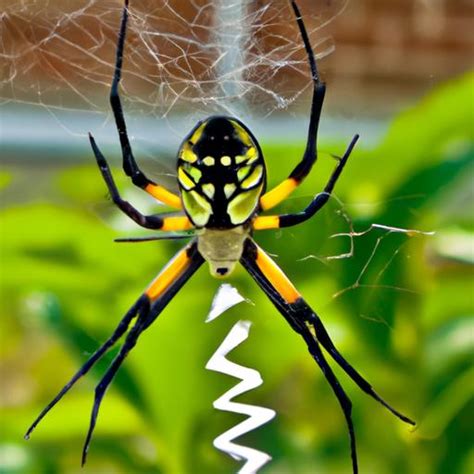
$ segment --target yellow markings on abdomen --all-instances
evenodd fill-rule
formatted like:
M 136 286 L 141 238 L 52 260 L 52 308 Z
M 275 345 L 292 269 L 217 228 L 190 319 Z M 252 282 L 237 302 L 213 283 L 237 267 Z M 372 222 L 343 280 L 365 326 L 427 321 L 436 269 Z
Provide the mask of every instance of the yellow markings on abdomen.
M 256 148 L 252 146 L 247 150 L 246 155 L 249 165 L 258 159 L 259 159 L 259 155 Z
M 231 223 L 235 225 L 241 224 L 250 218 L 257 206 L 259 197 L 263 186 L 263 182 L 261 185 L 251 190 L 239 193 L 238 195 L 229 202 L 227 209 L 227 214 L 229 215 Z
M 186 210 L 191 219 L 195 225 L 199 227 L 203 227 L 208 222 L 210 217 L 212 213 L 212 207 L 210 203 L 201 195 L 195 191 L 187 191 L 183 190 L 182 195 L 183 203 Z
M 257 246 L 257 254 L 256 263 L 258 267 L 273 286 L 287 302 L 291 304 L 296 302 L 301 296 L 288 278 L 270 257 L 261 249 Z
M 237 178 L 239 182 L 242 182 L 247 176 L 250 173 L 251 167 L 252 166 L 248 165 L 242 167 L 237 170 Z
M 215 164 L 215 159 L 211 156 L 206 156 L 202 161 L 205 166 L 214 166 Z
M 195 187 L 195 182 L 186 174 L 181 166 L 178 169 L 178 179 L 179 183 L 184 189 L 189 191 L 190 190 Z
M 250 175 L 242 181 L 242 188 L 247 189 L 252 187 L 258 184 L 258 182 L 262 180 L 263 174 L 263 166 L 261 165 L 257 165 Z
M 197 156 L 193 151 L 190 145 L 186 143 L 183 147 L 181 152 L 180 154 L 180 158 L 184 161 L 189 163 L 193 163 L 197 161 L 198 157 Z
M 169 263 L 160 273 L 144 293 L 153 301 L 160 297 L 180 275 L 188 267 L 190 260 L 186 253 L 185 249 L 173 258 Z
M 226 197 L 229 198 L 234 193 L 236 189 L 236 185 L 232 183 L 230 183 L 224 185 L 224 192 Z
M 230 166 L 232 164 L 232 160 L 230 156 L 225 155 L 220 158 L 220 163 L 224 166 Z
M 202 172 L 199 168 L 192 166 L 188 166 L 186 167 L 185 168 L 186 172 L 191 176 L 195 183 L 198 183 L 200 180 L 202 176 Z
M 213 199 L 214 198 L 215 190 L 215 186 L 211 183 L 207 183 L 202 185 L 202 189 L 204 193 L 209 199 Z
M 247 131 L 238 123 L 234 120 L 230 120 L 230 122 L 234 128 L 240 141 L 247 146 L 252 146 L 252 141 Z
M 240 164 L 246 161 L 247 161 L 248 157 L 245 155 L 237 155 L 236 154 L 235 159 L 236 164 Z
M 189 139 L 188 141 L 192 144 L 194 144 L 198 142 L 204 130 L 208 123 L 208 121 L 203 121 L 205 122 L 201 123 L 199 127 L 197 128 Z

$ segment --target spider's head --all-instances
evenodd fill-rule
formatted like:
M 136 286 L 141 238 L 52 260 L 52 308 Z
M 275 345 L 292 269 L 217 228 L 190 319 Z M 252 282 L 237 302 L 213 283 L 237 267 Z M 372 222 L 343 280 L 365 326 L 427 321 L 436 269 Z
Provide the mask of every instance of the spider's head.
M 260 195 L 264 192 L 266 180 L 265 164 L 259 144 L 248 128 L 237 119 L 223 116 L 213 116 L 197 124 L 183 142 L 178 153 L 178 181 L 185 211 L 196 227 L 231 228 L 248 222 L 257 209 Z

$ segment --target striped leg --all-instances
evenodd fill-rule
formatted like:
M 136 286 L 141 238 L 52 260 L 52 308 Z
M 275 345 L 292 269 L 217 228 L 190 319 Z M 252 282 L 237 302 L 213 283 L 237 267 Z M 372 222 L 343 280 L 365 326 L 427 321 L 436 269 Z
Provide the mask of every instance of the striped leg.
M 101 346 L 97 350 L 77 372 L 55 397 L 41 412 L 26 432 L 25 439 L 29 439 L 31 434 L 39 423 L 44 417 L 62 398 L 82 376 L 88 373 L 89 371 L 95 364 L 123 335 L 127 330 L 131 322 L 146 302 L 146 297 L 142 295 L 130 309 L 122 319 L 109 339 Z
M 134 157 L 128 135 L 119 93 L 119 85 L 121 78 L 124 48 L 128 18 L 128 0 L 125 0 L 125 4 L 123 10 L 120 30 L 117 44 L 115 69 L 113 81 L 111 86 L 110 101 L 114 115 L 121 146 L 123 159 L 123 168 L 127 176 L 131 178 L 133 183 L 160 201 L 174 208 L 182 209 L 181 198 L 163 187 L 156 184 L 144 175 L 138 166 Z
M 259 230 L 279 228 L 293 226 L 305 221 L 313 216 L 327 203 L 337 181 L 342 172 L 345 165 L 359 137 L 355 134 L 346 151 L 331 175 L 323 191 L 315 196 L 308 206 L 301 212 L 294 214 L 259 216 L 255 218 L 252 225 L 254 230 Z
M 79 370 L 40 414 L 28 430 L 25 436 L 28 440 L 31 433 L 42 419 L 83 375 L 87 373 L 91 368 L 126 332 L 132 320 L 136 317 L 136 322 L 128 333 L 120 350 L 96 388 L 90 424 L 83 450 L 82 463 L 85 464 L 87 453 L 103 396 L 117 371 L 130 350 L 134 347 L 140 335 L 159 315 L 176 293 L 203 263 L 203 259 L 197 250 L 197 243 L 194 241 L 179 252 L 161 272 L 144 293 L 126 314 L 112 335 L 91 357 Z
M 103 396 L 120 366 L 130 351 L 135 345 L 141 333 L 151 325 L 178 291 L 202 264 L 204 260 L 197 250 L 197 241 L 194 241 L 176 255 L 160 273 L 144 293 L 146 301 L 140 311 L 136 322 L 128 334 L 119 352 L 96 387 L 89 428 L 83 449 L 82 458 L 82 465 L 86 463 L 87 454 Z
M 127 201 L 123 200 L 120 195 L 115 183 L 109 167 L 104 156 L 98 147 L 92 135 L 89 134 L 90 142 L 100 170 L 114 203 L 128 216 L 138 224 L 143 227 L 151 229 L 157 229 L 165 231 L 179 231 L 192 229 L 193 225 L 189 219 L 185 216 L 170 216 L 166 217 L 162 215 L 156 215 L 146 216 L 141 213 Z
M 351 403 L 336 377 L 327 363 L 320 349 L 320 344 L 360 388 L 384 406 L 404 422 L 414 425 L 414 422 L 394 409 L 378 395 L 367 381 L 352 367 L 336 349 L 321 321 L 314 311 L 307 304 L 286 276 L 270 257 L 250 239 L 247 239 L 241 262 L 244 266 L 295 331 L 303 337 L 311 354 L 320 367 L 339 401 L 344 414 L 349 431 L 353 469 L 354 474 L 358 472 L 355 438 L 351 414 Z
M 321 81 L 317 67 L 316 61 L 302 17 L 295 0 L 291 1 L 295 17 L 304 45 L 311 73 L 311 77 L 313 84 L 313 93 L 310 116 L 310 120 L 308 128 L 306 149 L 301 160 L 286 179 L 274 188 L 263 195 L 260 199 L 260 206 L 262 210 L 267 210 L 273 208 L 289 196 L 292 191 L 299 185 L 309 173 L 317 158 L 317 136 L 319 124 L 326 88 L 325 83 Z

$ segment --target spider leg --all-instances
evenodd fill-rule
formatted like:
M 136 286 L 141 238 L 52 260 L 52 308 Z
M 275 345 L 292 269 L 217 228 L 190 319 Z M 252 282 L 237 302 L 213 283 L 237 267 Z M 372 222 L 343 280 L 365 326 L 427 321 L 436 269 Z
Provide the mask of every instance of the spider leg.
M 308 350 L 322 371 L 337 398 L 343 412 L 349 432 L 352 465 L 354 474 L 358 474 L 358 467 L 355 436 L 352 418 L 352 404 L 326 360 L 320 348 L 318 343 L 302 320 L 292 311 L 286 299 L 292 300 L 296 297 L 297 291 L 268 255 L 261 250 L 254 242 L 249 239 L 241 259 L 242 264 L 263 290 L 290 325 L 294 331 L 301 335 L 307 344 Z
M 376 400 L 386 408 L 393 414 L 400 419 L 405 422 L 412 425 L 416 425 L 415 422 L 392 407 L 376 393 L 373 388 L 341 354 L 335 346 L 321 320 L 317 314 L 303 301 L 301 301 L 301 311 L 307 314 L 308 322 L 314 329 L 315 337 L 338 364 L 343 369 L 362 391 L 366 393 Z
M 191 234 L 164 234 L 160 235 L 145 237 L 130 237 L 118 238 L 114 239 L 114 242 L 121 243 L 133 243 L 146 242 L 164 240 L 182 240 L 191 238 L 194 236 Z
M 92 412 L 89 426 L 82 453 L 82 465 L 83 467 L 87 459 L 87 455 L 97 419 L 101 402 L 109 385 L 126 356 L 135 345 L 139 336 L 144 331 L 144 321 L 150 312 L 150 304 L 148 299 L 145 304 L 141 307 L 137 320 L 135 324 L 127 335 L 126 339 L 119 352 L 96 387 Z
M 293 214 L 258 216 L 253 220 L 253 229 L 258 230 L 287 227 L 295 225 L 305 221 L 312 217 L 317 212 L 328 202 L 334 187 L 345 166 L 350 155 L 359 137 L 358 135 L 355 135 L 349 145 L 343 156 L 331 175 L 323 191 L 315 196 L 308 206 L 301 212 Z
M 249 238 L 245 245 L 241 263 L 257 282 L 275 306 L 285 318 L 294 330 L 304 338 L 310 352 L 320 367 L 336 395 L 344 413 L 349 430 L 351 442 L 351 451 L 354 473 L 357 472 L 357 460 L 354 435 L 351 418 L 351 404 L 335 376 L 331 371 L 321 352 L 319 345 L 320 343 L 324 348 L 358 386 L 362 390 L 380 403 L 396 416 L 405 422 L 414 425 L 414 422 L 394 409 L 377 394 L 369 383 L 347 362 L 335 347 L 321 321 L 316 314 L 303 299 L 299 293 L 282 271 L 268 255 Z
M 53 399 L 41 412 L 26 432 L 25 439 L 29 439 L 32 432 L 44 417 L 63 397 L 83 375 L 87 374 L 93 366 L 126 332 L 132 320 L 138 313 L 137 321 L 129 332 L 121 349 L 97 387 L 91 422 L 85 444 L 82 459 L 84 464 L 103 395 L 126 355 L 135 344 L 138 337 L 158 316 L 178 291 L 203 263 L 203 259 L 197 250 L 197 242 L 193 241 L 178 253 L 160 273 L 144 293 L 130 309 L 121 321 L 110 338 L 95 352 Z
M 288 178 L 274 188 L 263 195 L 260 199 L 260 206 L 262 210 L 267 210 L 274 207 L 289 196 L 289 195 L 304 179 L 309 173 L 317 158 L 317 136 L 319 124 L 326 88 L 325 83 L 321 81 L 317 67 L 315 56 L 299 9 L 295 0 L 291 0 L 291 5 L 293 9 L 295 17 L 304 45 L 311 74 L 313 85 L 313 92 L 306 147 L 302 159 L 290 174 Z
M 304 339 L 307 345 L 308 350 L 318 364 L 337 398 L 343 412 L 349 433 L 351 456 L 353 471 L 354 474 L 358 474 L 358 464 L 355 433 L 352 418 L 352 403 L 336 376 L 330 367 L 323 354 L 317 340 L 313 336 L 309 330 L 301 325 L 298 332 Z M 280 310 L 283 314 L 284 309 L 283 306 Z
M 90 142 L 100 170 L 114 203 L 128 216 L 138 224 L 143 227 L 151 229 L 159 229 L 165 231 L 177 231 L 188 230 L 194 227 L 191 222 L 186 216 L 171 216 L 165 217 L 162 215 L 154 215 L 146 216 L 141 213 L 127 201 L 123 200 L 120 195 L 106 160 L 104 156 L 98 147 L 92 135 L 89 133 Z
M 197 250 L 197 241 L 195 240 L 186 247 L 180 251 L 160 273 L 144 293 L 146 297 L 146 304 L 141 307 L 136 323 L 128 333 L 126 339 L 119 352 L 96 387 L 94 400 L 88 432 L 85 441 L 82 454 L 82 465 L 85 464 L 90 443 L 96 423 L 102 399 L 114 376 L 127 355 L 135 345 L 141 333 L 151 325 L 174 296 L 202 264 L 204 260 Z
M 86 374 L 105 353 L 120 339 L 127 330 L 131 321 L 142 307 L 146 300 L 146 296 L 141 296 L 137 301 L 130 309 L 122 319 L 109 339 L 107 339 L 103 345 L 99 347 L 96 351 L 77 372 L 61 390 L 50 403 L 46 406 L 28 429 L 25 435 L 25 439 L 29 439 L 31 434 L 39 423 L 44 417 L 62 398 L 82 376 Z
M 124 173 L 131 178 L 133 183 L 144 190 L 151 195 L 162 202 L 178 209 L 182 209 L 181 200 L 179 196 L 156 184 L 144 175 L 138 166 L 134 157 L 128 135 L 119 93 L 119 86 L 121 78 L 124 46 L 125 42 L 128 18 L 128 0 L 125 0 L 116 51 L 116 58 L 114 75 L 110 93 L 110 102 L 113 112 L 119 136 L 122 152 Z

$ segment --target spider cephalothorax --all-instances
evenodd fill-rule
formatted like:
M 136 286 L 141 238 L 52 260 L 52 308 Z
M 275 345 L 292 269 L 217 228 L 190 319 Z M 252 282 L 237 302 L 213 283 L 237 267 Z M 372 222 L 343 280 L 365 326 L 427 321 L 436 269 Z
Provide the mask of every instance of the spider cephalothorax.
M 313 51 L 296 1 L 290 1 L 306 52 L 312 80 L 313 92 L 306 146 L 302 158 L 286 179 L 269 191 L 265 193 L 266 175 L 262 152 L 258 143 L 248 128 L 236 118 L 219 116 L 211 117 L 197 124 L 183 142 L 179 150 L 177 168 L 179 194 L 175 194 L 148 179 L 136 163 L 129 140 L 119 94 L 119 88 L 128 16 L 128 0 L 126 0 L 118 39 L 115 72 L 111 88 L 110 99 L 121 144 L 124 170 L 134 183 L 165 204 L 181 211 L 181 215 L 156 214 L 145 216 L 121 197 L 106 161 L 91 135 L 90 142 L 100 170 L 115 204 L 139 225 L 151 229 L 176 232 L 167 238 L 195 238 L 170 261 L 124 316 L 109 339 L 97 350 L 39 415 L 26 433 L 27 438 L 44 416 L 95 363 L 125 334 L 125 341 L 97 387 L 82 459 L 84 464 L 103 396 L 117 371 L 130 350 L 134 347 L 141 333 L 150 326 L 177 292 L 205 261 L 209 263 L 212 275 L 220 277 L 227 276 L 239 262 L 251 275 L 290 325 L 303 339 L 311 355 L 321 369 L 338 400 L 343 411 L 349 432 L 353 472 L 358 472 L 355 437 L 351 413 L 351 402 L 325 358 L 321 346 L 359 387 L 402 420 L 411 424 L 415 423 L 388 405 L 337 350 L 318 315 L 305 301 L 279 267 L 252 238 L 253 231 L 293 226 L 309 219 L 326 204 L 359 136 L 354 137 L 329 179 L 323 191 L 315 196 L 303 210 L 294 214 L 259 215 L 283 201 L 307 176 L 317 158 L 316 144 L 319 121 L 325 93 L 325 85 L 320 79 Z M 194 229 L 194 234 L 175 233 Z

